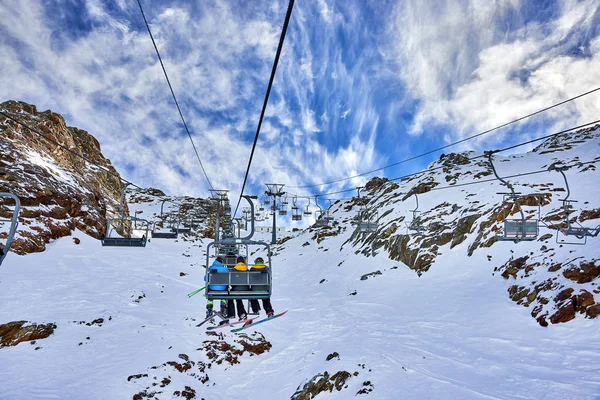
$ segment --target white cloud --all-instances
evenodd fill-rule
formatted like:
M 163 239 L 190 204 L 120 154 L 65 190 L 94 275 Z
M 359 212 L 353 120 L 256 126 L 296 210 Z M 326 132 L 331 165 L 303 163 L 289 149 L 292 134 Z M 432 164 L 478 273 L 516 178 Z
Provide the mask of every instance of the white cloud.
M 597 17 L 600 7 L 597 1 L 562 1 L 554 19 L 546 22 L 530 22 L 513 31 L 507 30 L 507 23 L 518 25 L 523 7 L 536 7 L 531 4 L 514 1 L 489 2 L 449 0 L 438 6 L 418 1 L 406 1 L 397 7 L 390 32 L 399 67 L 399 77 L 406 83 L 412 96 L 422 102 L 412 129 L 412 134 L 421 134 L 429 124 L 448 124 L 458 131 L 450 140 L 459 139 L 476 131 L 482 131 L 597 87 L 600 80 L 600 56 L 598 37 L 594 38 L 587 54 L 572 54 L 578 42 L 585 39 L 598 24 Z M 589 122 L 597 113 L 600 95 L 592 95 L 546 114 L 560 126 Z

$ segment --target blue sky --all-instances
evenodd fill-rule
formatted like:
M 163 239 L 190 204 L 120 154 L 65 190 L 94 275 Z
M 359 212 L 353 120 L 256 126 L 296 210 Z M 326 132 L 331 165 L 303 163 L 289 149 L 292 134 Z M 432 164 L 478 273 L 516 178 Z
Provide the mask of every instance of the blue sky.
M 295 5 L 250 176 L 247 193 L 261 193 L 263 183 L 278 182 L 292 187 L 334 180 L 379 167 L 452 142 L 600 86 L 600 6 L 596 0 L 581 1 L 457 0 L 434 1 L 297 0 Z M 0 100 L 17 99 L 63 114 L 68 124 L 87 130 L 100 141 L 103 152 L 124 176 L 139 185 L 159 187 L 170 193 L 208 196 L 208 186 L 200 169 L 169 92 L 135 0 L 0 0 Z M 288 1 L 164 0 L 141 0 L 185 116 L 213 186 L 239 195 Z M 596 93 L 519 125 L 468 142 L 457 150 L 494 148 L 597 119 L 600 108 L 600 94 Z M 440 155 L 436 154 L 371 175 L 394 177 L 419 170 Z M 319 188 L 289 190 L 301 194 L 335 191 L 363 184 L 370 176 Z

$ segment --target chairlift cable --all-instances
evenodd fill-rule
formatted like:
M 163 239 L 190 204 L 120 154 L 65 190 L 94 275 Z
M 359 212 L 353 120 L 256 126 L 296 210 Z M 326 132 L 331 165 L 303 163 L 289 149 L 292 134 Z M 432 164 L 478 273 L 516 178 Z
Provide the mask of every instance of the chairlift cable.
M 552 134 L 537 138 L 524 142 L 513 145 L 500 149 L 494 151 L 494 153 L 502 152 L 539 141 L 543 140 L 560 135 L 595 124 L 600 123 L 600 120 L 596 120 L 573 128 L 568 129 Z M 390 179 L 390 181 L 395 181 L 399 180 L 424 173 L 446 168 L 446 166 L 440 166 L 428 169 L 418 172 L 406 175 L 396 178 Z M 472 161 L 480 158 L 484 158 L 487 156 L 484 154 L 478 156 L 470 158 L 466 157 L 468 161 Z
M 153 36 L 144 12 L 141 4 L 140 0 L 137 0 L 140 10 L 148 32 L 155 50 L 173 98 L 181 119 L 191 143 L 200 165 L 204 175 L 209 185 L 211 190 L 215 190 L 214 189 L 211 183 L 203 165 L 189 129 L 185 120 L 179 104 L 168 76 L 167 72 Z
M 494 151 L 494 153 L 507 151 L 522 146 L 561 135 L 566 133 L 600 123 L 600 120 L 596 120 L 591 122 L 584 124 L 555 133 L 536 138 L 500 149 Z M 434 171 L 449 167 L 443 165 L 416 172 L 388 180 L 391 181 L 396 181 Z M 356 190 L 355 188 L 319 194 L 316 195 L 323 196 L 332 195 L 350 192 Z M 486 157 L 484 154 L 470 158 L 466 158 L 469 162 L 477 159 Z M 300 198 L 304 196 L 296 196 Z M 289 193 L 291 195 L 295 194 Z
M 271 90 L 278 64 L 283 45 L 292 11 L 295 0 L 290 0 L 288 6 L 276 54 L 273 64 L 271 74 L 268 85 L 259 120 L 254 140 L 249 159 L 248 164 L 243 183 L 239 198 L 233 215 L 236 215 L 242 198 L 249 173 L 253 157 L 259 136 L 262 123 L 268 102 Z
M 594 89 L 571 98 L 562 101 L 537 111 L 518 118 L 495 127 L 479 133 L 460 140 L 426 152 L 382 167 L 375 169 L 351 176 L 323 183 L 299 186 L 286 186 L 289 188 L 296 189 L 323 186 L 341 182 L 359 177 L 383 170 L 393 166 L 408 162 L 456 145 L 492 132 L 515 123 L 526 119 L 549 110 L 580 98 L 600 90 L 600 87 Z
M 0 111 L 0 114 L 18 124 L 24 127 L 30 131 L 40 136 L 50 142 L 67 151 L 76 156 L 97 167 L 108 174 L 119 179 L 119 180 L 139 189 L 144 189 L 139 186 L 123 178 L 104 167 L 95 163 L 88 158 L 74 151 L 68 147 L 48 137 L 48 136 L 33 128 L 16 118 L 9 115 L 5 111 Z
M 497 181 L 496 177 L 495 178 L 487 179 L 457 184 L 444 186 L 435 187 L 429 190 L 430 191 L 442 190 L 473 185 L 483 183 Z M 507 179 L 532 175 L 548 172 L 548 169 L 526 172 L 508 176 L 504 176 L 500 178 Z M 596 164 L 600 162 L 600 160 L 594 160 L 596 161 L 576 162 L 571 166 L 568 167 L 571 168 L 576 165 L 581 166 L 587 165 Z M 336 201 L 341 200 L 349 199 L 355 197 L 353 196 L 349 197 L 346 197 L 331 199 Z M 357 189 L 351 189 L 353 191 Z

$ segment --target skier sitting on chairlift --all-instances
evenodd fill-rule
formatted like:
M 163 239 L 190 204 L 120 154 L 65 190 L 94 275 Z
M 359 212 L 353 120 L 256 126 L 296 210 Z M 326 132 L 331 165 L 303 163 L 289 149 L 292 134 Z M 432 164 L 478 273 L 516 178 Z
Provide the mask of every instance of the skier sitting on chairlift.
M 239 319 L 241 321 L 247 320 L 247 314 L 242 299 L 236 299 L 237 310 Z M 245 263 L 244 257 L 240 256 L 237 259 L 237 263 L 234 267 L 235 270 L 242 271 L 247 271 L 248 269 Z M 237 285 L 233 287 L 233 291 L 245 291 L 249 290 L 249 287 L 245 285 Z
M 225 273 L 229 272 L 227 268 L 223 265 L 223 261 L 222 257 L 217 257 L 209 268 L 209 272 L 214 272 Z M 220 311 L 223 317 L 228 316 L 227 300 L 221 298 L 220 303 Z M 206 309 L 207 307 L 206 318 L 209 318 L 213 313 L 213 300 L 209 300 L 208 299 Z M 226 290 L 228 286 L 224 285 L 209 285 L 210 290 Z M 205 280 L 206 282 L 206 275 Z
M 271 303 L 270 298 L 262 299 L 263 307 L 268 317 L 272 317 L 274 315 L 274 311 Z M 262 257 L 257 257 L 254 262 L 252 269 L 257 269 L 261 270 L 266 271 L 266 266 Z M 249 301 L 254 314 L 259 314 L 260 310 L 260 306 L 259 305 L 258 300 L 254 299 Z M 257 290 L 264 290 L 261 288 L 254 288 Z

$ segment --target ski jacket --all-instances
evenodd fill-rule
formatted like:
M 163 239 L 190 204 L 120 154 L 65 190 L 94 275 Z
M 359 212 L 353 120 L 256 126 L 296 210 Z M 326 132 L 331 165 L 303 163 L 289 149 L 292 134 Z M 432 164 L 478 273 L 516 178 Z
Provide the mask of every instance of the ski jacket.
M 252 267 L 252 269 L 264 269 L 266 268 L 266 264 L 265 266 L 264 262 L 259 262 L 255 263 Z
M 242 271 L 247 271 L 248 269 L 245 263 L 241 262 L 238 262 L 234 267 L 235 270 Z
M 215 260 L 208 270 L 209 273 L 212 272 L 226 273 L 229 272 L 228 268 L 218 261 Z M 209 289 L 212 290 L 226 290 L 228 286 L 224 285 L 209 285 Z M 205 282 L 206 280 L 206 275 L 205 277 Z

